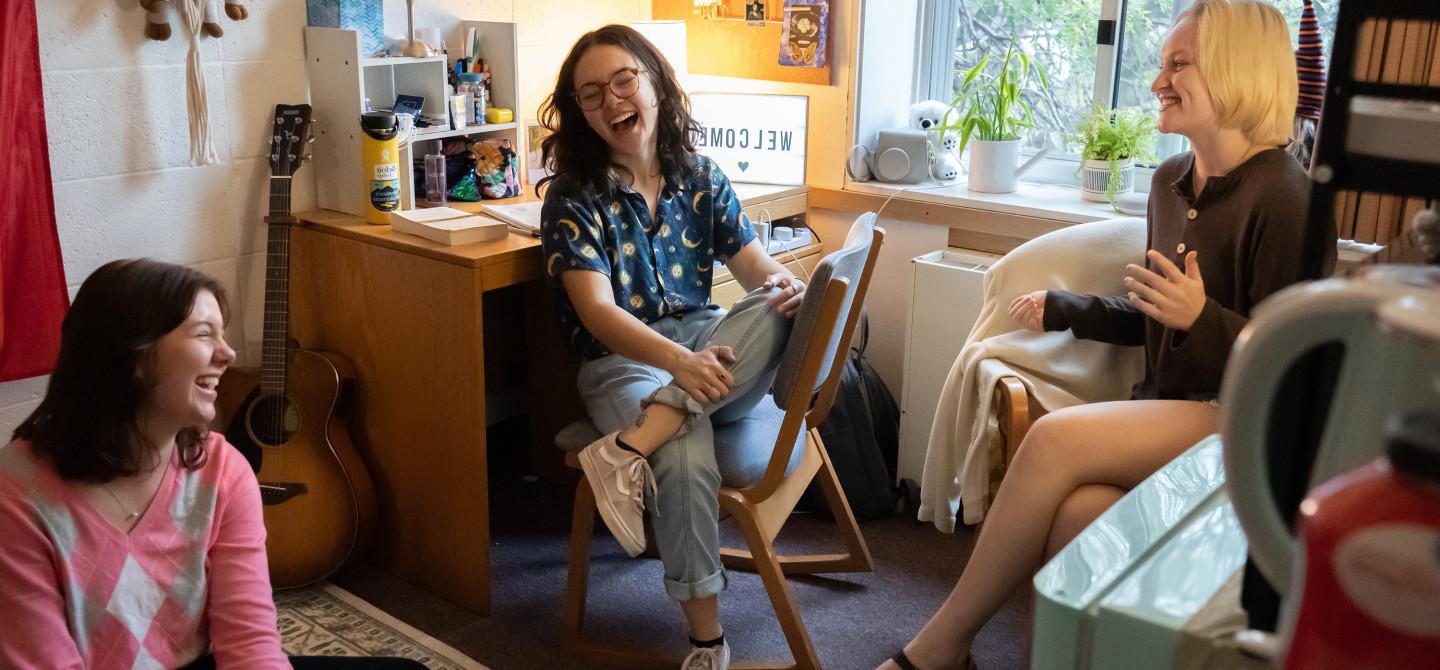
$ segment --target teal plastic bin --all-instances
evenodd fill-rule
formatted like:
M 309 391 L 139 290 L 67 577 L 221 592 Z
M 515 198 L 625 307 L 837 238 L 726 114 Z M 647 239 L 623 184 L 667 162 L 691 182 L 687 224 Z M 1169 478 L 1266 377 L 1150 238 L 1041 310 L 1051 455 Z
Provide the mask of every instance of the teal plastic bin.
M 1244 564 L 1247 544 L 1225 493 L 1222 448 L 1219 436 L 1210 436 L 1193 447 L 1132 490 L 1045 565 L 1035 577 L 1035 622 L 1030 666 L 1037 670 L 1084 669 L 1242 667 L 1258 664 L 1235 651 L 1231 634 L 1243 627 L 1244 617 L 1238 606 L 1238 574 Z

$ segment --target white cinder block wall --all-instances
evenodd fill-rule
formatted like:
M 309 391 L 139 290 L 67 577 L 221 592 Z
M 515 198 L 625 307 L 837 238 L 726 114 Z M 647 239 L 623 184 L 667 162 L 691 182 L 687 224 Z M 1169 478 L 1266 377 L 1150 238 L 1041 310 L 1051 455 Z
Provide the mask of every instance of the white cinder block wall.
M 232 313 L 228 336 L 246 361 L 259 361 L 268 166 L 266 162 L 273 105 L 309 101 L 303 42 L 305 0 L 246 0 L 251 18 L 239 23 L 223 19 L 224 37 L 202 41 L 213 138 L 221 163 L 190 168 L 185 88 L 186 43 L 179 25 L 168 42 L 146 41 L 143 36 L 145 16 L 136 3 L 83 0 L 36 0 L 41 64 L 57 224 L 71 295 L 92 271 L 111 259 L 141 256 L 190 265 L 219 278 L 231 293 Z M 416 24 L 446 27 L 457 18 L 510 21 L 519 23 L 522 109 L 516 113 L 527 120 L 552 85 L 565 51 L 582 32 L 602 24 L 650 18 L 650 0 L 423 0 L 417 3 Z M 43 377 L 0 384 L 0 445 L 38 403 L 46 384 Z M 296 212 L 316 206 L 309 166 L 301 168 L 292 193 Z M 386 0 L 387 33 L 400 34 L 406 25 L 404 0 Z

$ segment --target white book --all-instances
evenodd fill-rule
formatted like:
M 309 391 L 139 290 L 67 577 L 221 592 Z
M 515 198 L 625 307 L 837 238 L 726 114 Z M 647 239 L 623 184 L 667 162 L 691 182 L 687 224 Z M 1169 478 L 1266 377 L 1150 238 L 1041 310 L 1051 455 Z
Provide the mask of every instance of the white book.
M 538 236 L 540 228 L 543 201 L 532 201 L 515 204 L 499 205 L 481 205 L 482 212 L 498 219 L 505 221 L 520 233 Z
M 452 246 L 501 239 L 508 234 L 507 224 L 503 221 L 447 207 L 391 211 L 390 218 L 394 230 L 428 239 L 438 243 Z

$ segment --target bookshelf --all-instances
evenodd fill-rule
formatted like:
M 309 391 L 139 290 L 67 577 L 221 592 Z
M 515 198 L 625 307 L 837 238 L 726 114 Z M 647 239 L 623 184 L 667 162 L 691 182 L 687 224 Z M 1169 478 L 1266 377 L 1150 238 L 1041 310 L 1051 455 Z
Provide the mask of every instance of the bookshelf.
M 361 166 L 361 136 L 359 118 L 367 97 L 373 109 L 390 109 L 399 94 L 423 96 L 422 115 L 448 118 L 447 80 L 454 58 L 462 53 L 466 35 L 473 27 L 480 39 L 482 56 L 491 69 L 492 99 L 488 106 L 517 110 L 518 92 L 516 26 L 511 22 L 457 21 L 445 37 L 447 54 L 421 58 L 401 57 L 366 57 L 361 54 L 356 31 L 318 27 L 305 27 L 306 60 L 315 125 L 314 170 L 319 207 L 359 215 L 363 214 L 366 195 Z M 524 156 L 518 121 L 456 128 L 419 129 L 400 157 L 401 207 L 408 210 L 415 206 L 414 152 L 438 153 L 441 140 L 451 137 L 474 136 L 509 139 L 521 161 Z

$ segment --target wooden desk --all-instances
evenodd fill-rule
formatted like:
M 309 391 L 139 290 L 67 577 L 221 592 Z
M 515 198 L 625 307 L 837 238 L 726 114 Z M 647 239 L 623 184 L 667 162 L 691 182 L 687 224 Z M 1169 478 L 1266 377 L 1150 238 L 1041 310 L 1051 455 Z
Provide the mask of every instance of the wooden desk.
M 502 240 L 450 248 L 335 212 L 321 211 L 299 214 L 302 224 L 292 232 L 291 332 L 305 347 L 339 352 L 356 366 L 358 380 L 350 402 L 357 446 L 376 483 L 381 515 L 370 555 L 398 576 L 476 612 L 488 615 L 491 603 L 484 348 L 484 297 L 487 292 L 542 278 L 539 241 L 513 234 Z
M 569 406 L 557 384 L 573 392 L 574 362 L 564 351 L 553 320 L 552 291 L 544 283 L 539 240 L 515 234 L 497 241 L 449 247 L 334 211 L 322 210 L 298 214 L 301 223 L 292 231 L 291 333 L 304 347 L 338 352 L 354 363 L 358 379 L 349 399 L 354 440 L 375 481 L 381 515 L 369 556 L 398 577 L 481 614 L 491 610 L 489 492 L 487 458 L 486 358 L 514 357 L 511 346 L 523 347 L 529 397 L 531 420 L 532 450 L 549 444 L 554 432 L 576 416 L 560 416 Z M 748 212 L 759 206 L 803 213 L 806 188 L 745 187 L 738 189 Z M 486 347 L 486 304 L 509 286 L 520 292 L 521 314 L 491 313 L 491 335 L 504 335 L 501 351 Z M 808 271 L 819 258 L 819 244 L 795 252 Z

